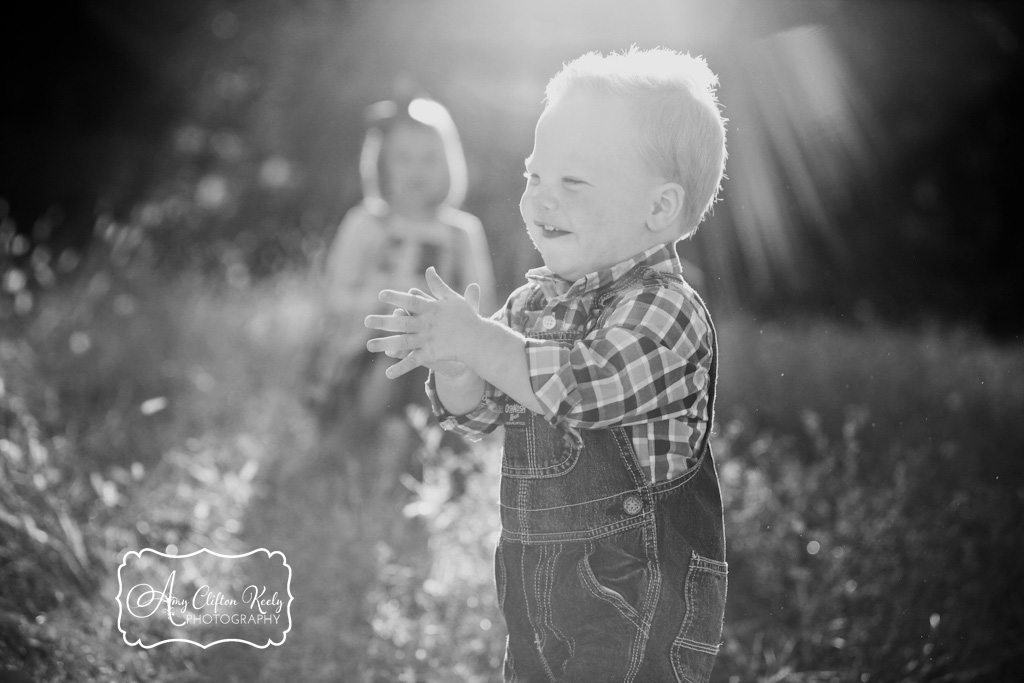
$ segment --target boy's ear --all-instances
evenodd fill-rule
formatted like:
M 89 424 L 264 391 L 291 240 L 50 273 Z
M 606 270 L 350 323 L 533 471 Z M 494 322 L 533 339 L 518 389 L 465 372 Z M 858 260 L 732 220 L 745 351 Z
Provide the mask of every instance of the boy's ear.
M 670 182 L 658 186 L 654 191 L 650 209 L 646 220 L 648 229 L 654 232 L 659 232 L 676 225 L 682 212 L 685 198 L 685 191 L 678 183 Z

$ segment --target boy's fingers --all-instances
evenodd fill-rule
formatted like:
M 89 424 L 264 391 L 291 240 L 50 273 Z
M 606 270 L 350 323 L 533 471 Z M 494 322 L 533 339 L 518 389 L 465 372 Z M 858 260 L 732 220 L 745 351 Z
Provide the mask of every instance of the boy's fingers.
M 433 296 L 439 299 L 446 299 L 459 295 L 446 284 L 437 273 L 433 266 L 427 269 L 425 275 L 428 286 Z
M 406 333 L 419 331 L 420 323 L 418 319 L 407 315 L 404 312 L 401 314 L 396 313 L 392 315 L 369 315 L 364 320 L 364 326 L 371 329 L 392 332 L 399 332 Z
M 400 359 L 404 358 L 411 352 L 406 350 L 391 350 L 383 352 L 390 357 Z M 399 317 L 408 316 L 409 314 L 403 309 L 400 308 L 393 311 L 393 315 Z
M 418 314 L 423 312 L 425 304 L 429 303 L 429 299 L 424 298 L 410 293 L 401 292 L 393 290 L 382 290 L 379 295 L 378 299 L 397 308 L 401 308 L 413 314 Z
M 389 355 L 397 353 L 413 351 L 418 347 L 418 341 L 416 335 L 410 334 L 401 334 L 385 337 L 381 337 L 368 340 L 365 347 L 372 352 L 382 352 Z
M 475 311 L 479 311 L 480 295 L 481 291 L 479 285 L 476 283 L 470 283 L 466 289 L 464 297 L 471 305 Z
M 387 368 L 385 374 L 390 379 L 395 379 L 420 366 L 414 351 L 397 363 Z

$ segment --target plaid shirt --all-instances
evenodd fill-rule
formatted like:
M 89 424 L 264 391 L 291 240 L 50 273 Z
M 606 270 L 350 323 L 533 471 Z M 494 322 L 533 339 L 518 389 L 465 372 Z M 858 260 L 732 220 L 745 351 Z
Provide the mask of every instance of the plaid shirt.
M 527 339 L 526 352 L 531 383 L 548 422 L 574 429 L 598 429 L 621 425 L 630 434 L 639 462 L 651 482 L 667 481 L 683 474 L 696 463 L 697 450 L 708 427 L 708 393 L 713 344 L 711 326 L 692 289 L 686 284 L 677 287 L 633 288 L 612 299 L 602 324 L 575 342 Z M 671 245 L 661 245 L 570 284 L 544 267 L 527 272 L 528 283 L 514 292 L 493 318 L 529 337 L 532 332 L 570 332 L 585 325 L 595 299 L 640 265 L 660 271 L 681 274 L 681 265 Z M 503 403 L 508 400 L 500 390 L 488 384 L 481 404 L 467 415 L 455 416 L 446 412 L 438 399 L 431 374 L 426 389 L 442 426 L 473 439 L 492 431 L 504 421 Z

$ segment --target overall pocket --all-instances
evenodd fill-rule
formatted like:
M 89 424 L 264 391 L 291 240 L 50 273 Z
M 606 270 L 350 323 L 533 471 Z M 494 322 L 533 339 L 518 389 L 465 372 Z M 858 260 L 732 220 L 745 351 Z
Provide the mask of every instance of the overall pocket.
M 727 589 L 727 564 L 703 557 L 693 551 L 684 586 L 685 605 L 686 611 L 682 627 L 672 646 L 672 665 L 679 682 L 692 683 L 705 683 L 709 680 L 715 657 L 719 651 L 724 620 L 724 611 Z
M 626 531 L 588 543 L 586 553 L 579 565 L 579 571 L 583 584 L 594 597 L 612 605 L 637 629 L 644 629 L 646 620 L 653 606 L 653 594 L 652 589 L 656 589 L 654 575 L 658 567 L 649 561 L 646 555 L 645 533 L 642 528 L 633 528 Z
M 503 476 L 515 478 L 540 478 L 560 476 L 571 470 L 577 461 L 582 449 L 582 442 L 579 437 L 567 431 L 557 429 L 548 423 L 539 415 L 510 400 L 504 407 L 506 418 L 504 422 L 505 436 L 501 471 Z

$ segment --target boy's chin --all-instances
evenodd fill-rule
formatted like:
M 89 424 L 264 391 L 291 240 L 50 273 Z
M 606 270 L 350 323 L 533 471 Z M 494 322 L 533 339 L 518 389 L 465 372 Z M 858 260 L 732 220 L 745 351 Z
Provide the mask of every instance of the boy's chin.
M 571 270 L 555 255 L 548 253 L 537 244 L 537 240 L 535 240 L 531 234 L 531 240 L 536 250 L 540 255 L 544 266 L 555 275 L 563 279 L 570 280 Z
M 579 279 L 597 270 L 597 268 L 591 269 L 587 269 L 587 264 L 576 262 L 571 258 L 572 254 L 566 254 L 556 250 L 547 250 L 538 248 L 545 266 L 553 273 L 559 277 L 570 282 L 574 282 Z
M 545 264 L 552 273 L 565 280 L 570 282 L 574 282 L 585 275 L 587 273 L 581 273 L 576 269 L 558 264 L 552 264 L 546 261 Z

